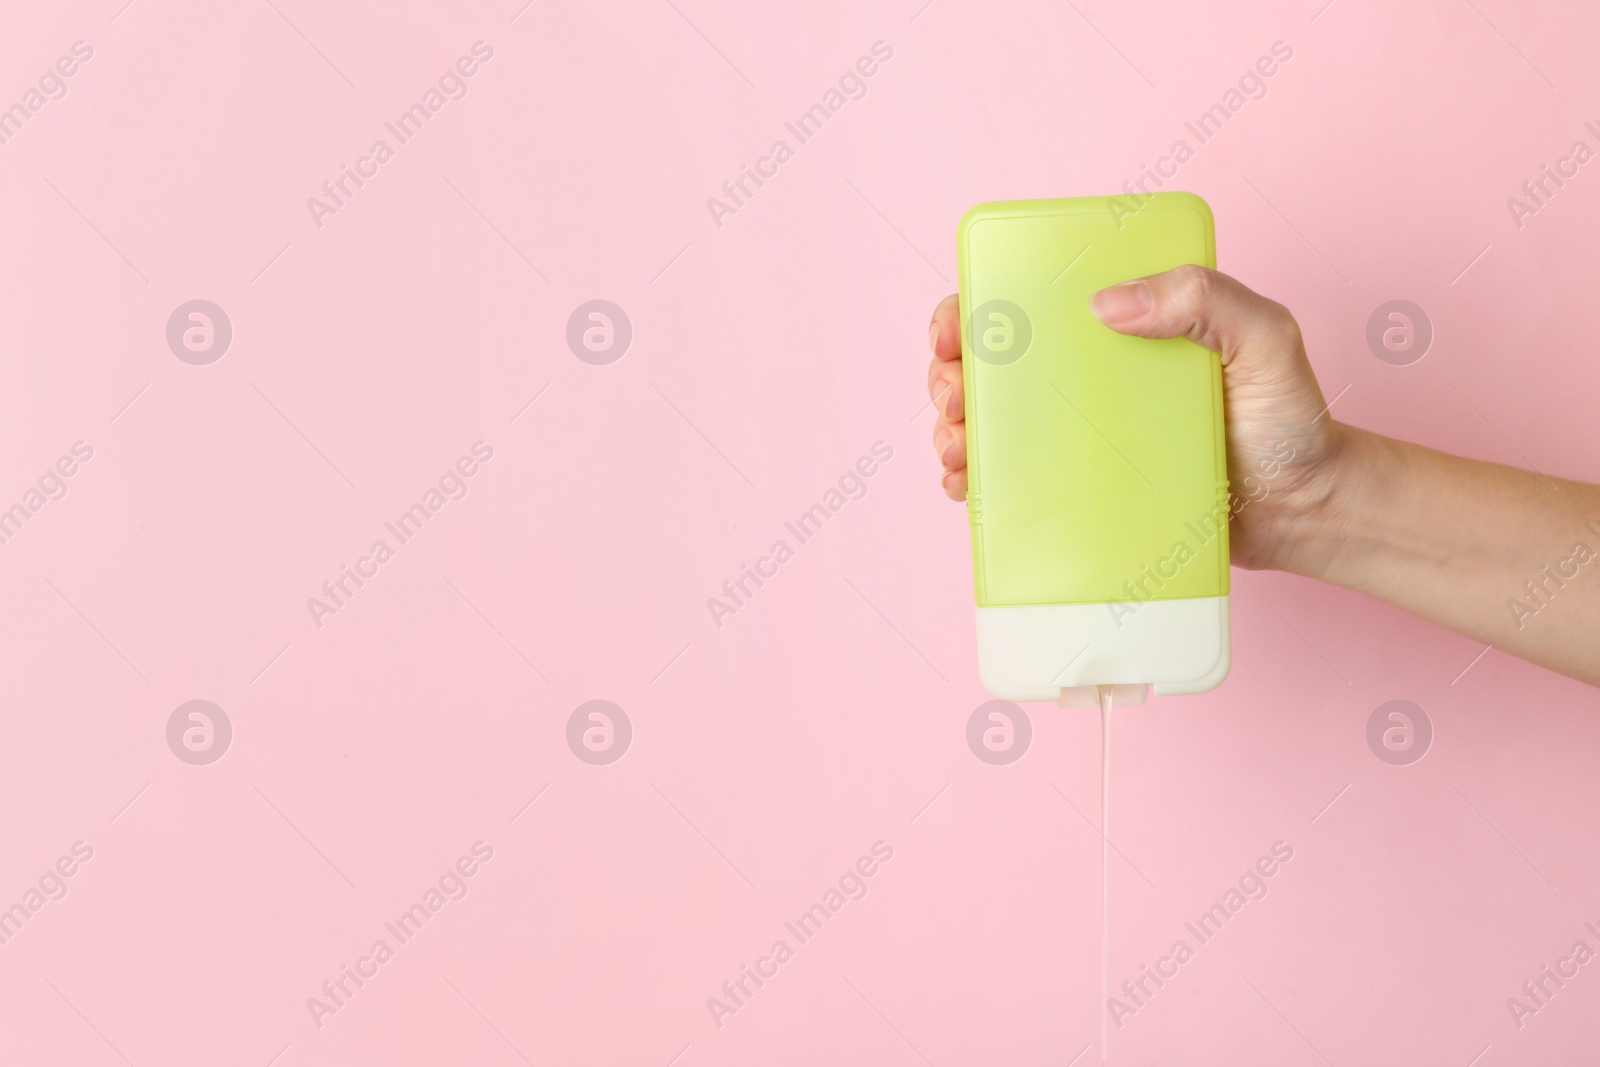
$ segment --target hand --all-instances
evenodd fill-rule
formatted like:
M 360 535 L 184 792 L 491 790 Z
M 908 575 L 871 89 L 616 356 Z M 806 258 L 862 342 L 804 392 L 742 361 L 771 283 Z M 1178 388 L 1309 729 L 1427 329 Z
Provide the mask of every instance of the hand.
M 1233 564 L 1250 569 L 1280 569 L 1364 592 L 1486 644 L 1600 687 L 1600 569 L 1600 488 L 1450 455 L 1334 422 L 1305 355 L 1300 330 L 1287 309 L 1213 270 L 1186 266 L 1105 289 L 1092 297 L 1091 309 L 1108 327 L 1123 334 L 1153 338 L 1185 337 L 1222 357 L 1229 479 L 1235 499 L 1230 538 Z M 938 304 L 929 332 L 934 354 L 928 382 L 939 415 L 934 430 L 947 495 L 962 500 L 968 491 L 961 369 L 962 332 L 955 295 Z
M 1231 527 L 1232 560 L 1241 567 L 1290 569 L 1299 531 L 1310 524 L 1321 525 L 1333 488 L 1332 472 L 1344 440 L 1343 429 L 1332 420 L 1306 354 L 1298 325 L 1285 307 L 1256 293 L 1226 275 L 1199 266 L 1183 266 L 1164 273 L 1123 283 L 1094 294 L 1090 310 L 1108 326 L 1119 333 L 1150 338 L 1185 337 L 1222 358 L 1229 477 L 1237 509 Z M 965 499 L 968 484 L 961 361 L 963 337 L 955 294 L 936 306 L 929 333 L 933 354 L 928 383 L 937 414 L 934 432 L 935 448 L 944 467 L 942 486 L 951 499 Z

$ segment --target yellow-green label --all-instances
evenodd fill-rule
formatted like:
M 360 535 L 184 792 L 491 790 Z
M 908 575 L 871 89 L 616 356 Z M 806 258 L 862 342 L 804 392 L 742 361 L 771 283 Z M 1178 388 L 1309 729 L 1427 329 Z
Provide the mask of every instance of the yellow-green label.
M 962 220 L 958 235 L 971 524 L 977 603 L 982 606 L 1124 602 L 1218 596 L 1228 593 L 1228 509 L 1221 373 L 1219 357 L 1184 339 L 1154 340 L 1123 336 L 1102 325 L 1089 310 L 1090 297 L 1097 289 L 1185 264 L 1215 265 L 1212 213 L 1201 198 L 1184 192 L 1147 195 L 992 203 L 976 206 Z

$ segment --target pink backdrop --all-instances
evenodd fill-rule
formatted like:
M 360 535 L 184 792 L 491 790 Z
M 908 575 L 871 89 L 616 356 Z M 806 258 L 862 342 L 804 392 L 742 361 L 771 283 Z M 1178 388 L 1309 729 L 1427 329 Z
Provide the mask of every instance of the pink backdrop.
M 0 1062 L 98 1064 L 1087 1064 L 1099 1059 L 1098 725 L 1094 714 L 1031 705 L 1024 758 L 996 766 L 968 748 L 967 721 L 979 704 L 965 516 L 939 494 L 925 389 L 927 315 L 953 284 L 955 220 L 978 200 L 1113 192 L 1185 138 L 1194 152 L 1175 181 L 1213 204 L 1222 267 L 1294 308 L 1337 417 L 1449 450 L 1589 480 L 1600 474 L 1591 325 L 1600 164 L 1560 163 L 1578 139 L 1600 149 L 1600 15 L 1587 5 L 1480 0 L 1122 5 L 961 0 L 758 5 L 681 0 L 319 4 L 303 0 L 92 0 L 0 17 L 1 193 L 8 210 L 0 270 L 0 509 L 15 506 L 0 553 L 5 741 L 0 757 Z M 1168 968 L 1110 1032 L 1114 1064 L 1574 1064 L 1600 1040 L 1600 964 L 1569 962 L 1576 941 L 1600 951 L 1596 693 L 1352 594 L 1281 575 L 1235 573 L 1233 675 L 1219 691 L 1118 713 L 1111 831 L 1111 984 Z M 1368 316 L 1396 298 L 1419 304 L 1435 331 L 1424 359 L 1397 367 L 1368 349 Z M 1413 701 L 1433 728 L 1425 759 L 1397 766 L 1368 746 L 1368 719 L 1388 700 Z M 1293 56 L 1236 96 L 1223 129 L 1202 145 L 1187 129 L 1280 42 Z M 782 539 L 793 553 L 715 621 L 706 603 Z M 865 458 L 825 528 L 803 544 L 785 528 Z M 1516 219 L 1506 203 L 1547 164 L 1570 175 L 1538 211 Z M 1243 880 L 1250 896 L 1204 944 L 1186 928 Z M 1546 966 L 1577 971 L 1533 1012 L 1507 1006 Z M 786 127 L 816 103 L 837 107 L 804 143 Z M 803 940 L 787 927 L 819 902 L 827 923 Z M 611 301 L 609 320 L 568 319 L 592 300 Z

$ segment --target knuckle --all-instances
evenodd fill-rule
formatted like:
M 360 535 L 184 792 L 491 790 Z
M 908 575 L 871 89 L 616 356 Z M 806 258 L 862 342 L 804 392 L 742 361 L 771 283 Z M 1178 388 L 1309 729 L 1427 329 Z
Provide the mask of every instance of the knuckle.
M 1172 272 L 1174 284 L 1174 296 L 1183 309 L 1190 311 L 1203 307 L 1217 292 L 1217 278 L 1213 271 L 1197 265 L 1186 264 L 1176 268 Z
M 1291 348 L 1303 348 L 1303 335 L 1297 320 L 1287 307 L 1275 301 L 1265 300 L 1265 311 L 1262 322 L 1273 341 L 1280 345 Z

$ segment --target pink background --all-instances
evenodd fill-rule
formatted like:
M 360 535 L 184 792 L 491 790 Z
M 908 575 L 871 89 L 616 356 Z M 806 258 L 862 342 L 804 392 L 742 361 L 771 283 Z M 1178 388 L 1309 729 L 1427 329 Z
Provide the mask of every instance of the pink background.
M 965 517 L 938 493 L 925 391 L 926 321 L 953 281 L 955 220 L 978 200 L 1111 192 L 1159 156 L 1280 39 L 1294 55 L 1180 174 L 1216 210 L 1220 265 L 1296 311 L 1337 417 L 1448 450 L 1592 481 L 1600 471 L 1592 326 L 1600 163 L 1591 163 L 1519 230 L 1504 203 L 1600 119 L 1599 14 L 1584 5 L 1495 1 L 1177 4 L 923 2 L 754 5 L 687 0 L 319 4 L 93 0 L 0 15 L 0 107 L 18 100 L 79 39 L 94 55 L 0 150 L 7 237 L 0 252 L 0 506 L 11 506 L 79 439 L 94 454 L 0 551 L 2 908 L 82 840 L 94 853 L 0 950 L 0 1062 L 98 1064 L 1063 1064 L 1098 1060 L 1100 902 L 1097 717 L 1035 704 L 1031 750 L 1008 767 L 978 761 L 964 735 L 978 703 Z M 1358 596 L 1279 574 L 1235 574 L 1233 675 L 1219 691 L 1118 713 L 1112 786 L 1111 982 L 1135 977 L 1279 840 L 1295 858 L 1109 1041 L 1113 1063 L 1544 1064 L 1587 1062 L 1600 1037 L 1600 963 L 1590 964 L 1519 1030 L 1505 1002 L 1600 922 L 1596 693 Z M 480 439 L 494 459 L 319 630 L 305 604 Z M 880 439 L 894 458 L 720 630 L 705 604 Z M 494 58 L 336 214 L 315 225 L 305 204 L 480 39 Z M 877 40 L 894 50 L 855 99 L 719 228 L 705 201 L 756 159 Z M 706 1005 L 880 839 L 894 857 L 720 1029 Z M 1437 331 L 1427 358 L 1407 368 L 1380 363 L 1363 340 L 1371 310 L 1396 297 L 1420 303 Z M 1417 702 L 1437 734 L 1420 763 L 1390 767 L 1367 749 L 1366 719 L 1391 698 Z M 568 315 L 597 297 L 624 307 L 635 335 L 621 361 L 595 367 L 567 349 Z M 195 367 L 167 348 L 168 315 L 197 297 L 222 306 L 235 334 L 223 359 Z M 616 701 L 634 728 L 625 758 L 596 767 L 567 747 L 567 717 L 588 699 Z M 167 747 L 168 716 L 194 698 L 222 706 L 235 733 L 223 759 L 193 767 Z M 404 946 L 384 930 L 481 839 L 494 857 Z M 306 1002 L 382 937 L 395 955 L 319 1028 Z

